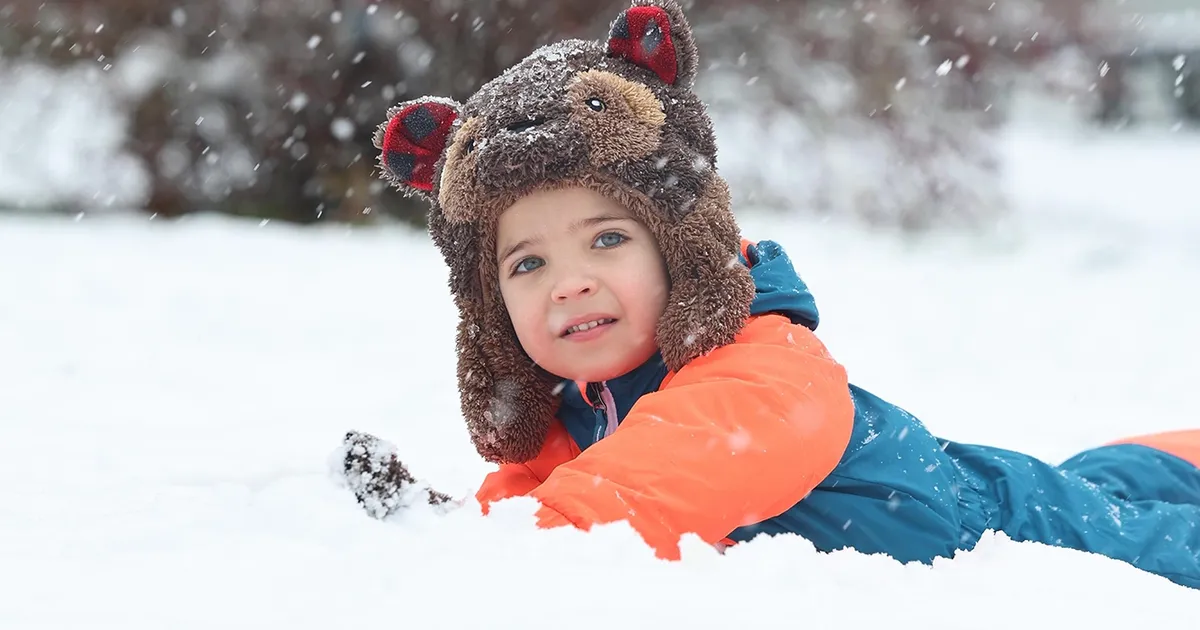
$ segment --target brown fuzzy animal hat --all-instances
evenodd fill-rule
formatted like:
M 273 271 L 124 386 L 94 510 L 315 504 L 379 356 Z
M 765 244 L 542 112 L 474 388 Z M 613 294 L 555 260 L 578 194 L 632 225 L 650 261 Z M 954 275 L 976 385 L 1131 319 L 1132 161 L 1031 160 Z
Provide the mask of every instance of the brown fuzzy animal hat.
M 494 463 L 525 462 L 537 457 L 555 413 L 563 381 L 534 364 L 520 346 L 501 296 L 496 255 L 496 222 L 500 213 L 522 196 L 538 188 L 579 185 L 593 189 L 625 205 L 655 235 L 668 269 L 670 288 L 667 307 L 657 326 L 657 344 L 670 371 L 732 340 L 747 319 L 755 288 L 746 268 L 738 262 L 741 236 L 731 211 L 728 187 L 715 170 L 716 145 L 709 116 L 692 88 L 698 69 L 698 54 L 690 27 L 676 0 L 636 0 L 613 21 L 606 41 L 569 40 L 540 48 L 482 88 L 463 104 L 447 98 L 423 97 L 394 106 L 374 137 L 384 178 L 404 193 L 422 196 L 430 202 L 429 228 L 450 269 L 450 286 L 460 314 L 457 336 L 459 385 L 462 409 L 473 443 L 482 457 Z

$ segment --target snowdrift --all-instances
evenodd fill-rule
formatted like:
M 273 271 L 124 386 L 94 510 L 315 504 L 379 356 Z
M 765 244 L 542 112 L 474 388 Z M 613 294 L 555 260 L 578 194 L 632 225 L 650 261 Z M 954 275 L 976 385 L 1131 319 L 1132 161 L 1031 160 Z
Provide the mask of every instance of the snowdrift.
M 328 457 L 348 428 L 371 432 L 397 444 L 411 470 L 444 491 L 467 497 L 490 467 L 475 457 L 458 416 L 453 374 L 454 315 L 441 262 L 423 235 L 396 228 L 299 228 L 198 217 L 173 224 L 119 216 L 68 221 L 6 216 L 0 224 L 0 628 L 493 628 L 734 627 L 986 629 L 1176 625 L 1197 615 L 1200 594 L 1102 557 L 987 536 L 975 551 L 925 567 L 847 551 L 821 555 L 795 536 L 758 540 L 720 554 L 696 540 L 686 541 L 682 563 L 661 562 L 622 524 L 587 532 L 534 529 L 530 501 L 509 500 L 486 520 L 469 505 L 445 517 L 415 508 L 388 522 L 370 520 L 327 475 Z M 820 333 L 854 380 L 913 411 L 942 436 L 1024 449 L 1051 461 L 1124 434 L 1199 425 L 1192 389 L 1200 368 L 1192 287 L 1200 286 L 1197 214 L 1184 211 L 1188 182 L 1134 180 L 1114 175 L 1138 153 L 1116 148 L 1107 163 L 1092 152 L 1069 173 L 1058 152 L 1026 137 L 1026 160 L 1013 174 L 1027 214 L 1005 237 L 931 236 L 916 244 L 833 224 L 746 215 L 746 235 L 783 242 L 816 295 L 824 320 Z M 1037 178 L 1054 169 L 1090 182 L 1093 197 L 1070 197 Z M 1081 230 L 1069 218 L 1074 211 L 1094 219 Z

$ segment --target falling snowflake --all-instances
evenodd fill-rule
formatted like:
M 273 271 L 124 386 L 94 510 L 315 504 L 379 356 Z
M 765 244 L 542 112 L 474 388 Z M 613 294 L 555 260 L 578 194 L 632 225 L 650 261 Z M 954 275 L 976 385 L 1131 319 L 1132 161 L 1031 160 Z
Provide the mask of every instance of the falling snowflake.
M 309 101 L 308 95 L 302 92 L 295 92 L 289 100 L 288 107 L 294 112 L 298 112 L 304 109 L 307 105 Z
M 500 380 L 495 384 L 492 397 L 489 403 L 489 410 L 485 415 L 490 421 L 498 426 L 505 426 L 510 424 L 520 415 L 520 389 L 517 383 L 511 380 Z
M 336 138 L 343 141 L 347 141 L 352 139 L 355 131 L 355 126 L 353 122 L 346 118 L 336 118 L 331 123 L 331 131 Z

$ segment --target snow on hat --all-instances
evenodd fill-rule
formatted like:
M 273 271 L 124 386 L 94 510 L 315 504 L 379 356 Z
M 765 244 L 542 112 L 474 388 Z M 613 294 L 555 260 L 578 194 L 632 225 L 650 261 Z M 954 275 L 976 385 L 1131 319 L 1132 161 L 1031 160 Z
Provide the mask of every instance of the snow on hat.
M 626 206 L 655 235 L 668 269 L 670 288 L 667 307 L 657 326 L 656 340 L 667 367 L 674 372 L 693 359 L 732 341 L 747 319 L 755 288 L 746 268 L 738 263 L 741 235 L 731 211 L 728 187 L 715 170 L 716 147 L 711 121 L 693 89 L 699 58 L 690 26 L 676 0 L 635 0 L 612 22 L 606 41 L 568 40 L 540 48 L 484 86 L 464 103 L 430 95 L 392 107 L 374 137 L 384 178 L 405 194 L 421 196 L 431 204 L 428 229 L 450 268 L 450 286 L 461 317 L 457 327 L 458 379 L 462 410 L 474 445 L 482 458 L 495 463 L 525 462 L 537 457 L 557 409 L 562 380 L 536 365 L 521 348 L 501 297 L 495 249 L 497 217 L 520 197 L 539 188 L 579 185 L 595 190 Z

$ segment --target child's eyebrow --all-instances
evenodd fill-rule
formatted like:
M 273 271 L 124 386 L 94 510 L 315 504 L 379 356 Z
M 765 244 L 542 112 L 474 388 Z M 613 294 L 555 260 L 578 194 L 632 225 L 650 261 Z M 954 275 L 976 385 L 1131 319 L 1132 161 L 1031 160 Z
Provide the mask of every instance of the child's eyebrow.
M 521 240 L 506 248 L 497 259 L 498 262 L 502 262 L 519 250 L 542 240 L 540 236 L 522 239 Z
M 600 224 L 612 221 L 619 221 L 632 220 L 628 217 L 613 215 L 600 215 L 581 219 L 571 224 L 569 230 L 572 234 L 582 228 L 591 227 Z

